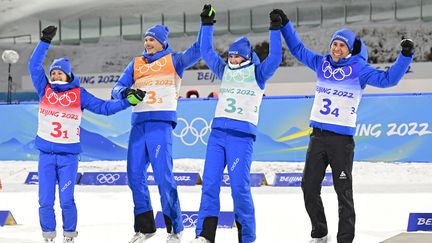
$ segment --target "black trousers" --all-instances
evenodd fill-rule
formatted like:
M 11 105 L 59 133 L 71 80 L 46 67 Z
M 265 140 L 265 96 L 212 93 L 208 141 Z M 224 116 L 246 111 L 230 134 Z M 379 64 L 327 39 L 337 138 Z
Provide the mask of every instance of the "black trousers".
M 321 197 L 321 184 L 324 177 L 326 169 L 329 164 L 332 168 L 334 187 L 337 194 L 339 210 L 339 219 L 337 239 L 337 243 L 350 243 L 353 241 L 355 232 L 355 216 L 352 186 L 352 171 L 354 152 L 354 141 L 352 136 L 343 135 L 324 130 L 314 128 L 310 138 L 303 175 L 302 184 L 305 206 L 311 221 L 312 227 L 311 234 L 312 238 L 320 238 L 326 236 L 328 232 L 327 224 Z

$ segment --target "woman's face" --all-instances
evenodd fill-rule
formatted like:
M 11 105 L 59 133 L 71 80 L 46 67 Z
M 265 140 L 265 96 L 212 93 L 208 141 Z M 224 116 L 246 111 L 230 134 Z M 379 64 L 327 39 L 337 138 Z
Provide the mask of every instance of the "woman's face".
M 50 74 L 50 77 L 51 81 L 60 81 L 67 82 L 68 80 L 67 76 L 63 71 L 59 70 L 52 70 Z
M 245 62 L 245 58 L 241 57 L 243 56 L 235 55 L 229 55 L 228 61 L 232 64 L 239 64 L 243 62 L 244 60 Z

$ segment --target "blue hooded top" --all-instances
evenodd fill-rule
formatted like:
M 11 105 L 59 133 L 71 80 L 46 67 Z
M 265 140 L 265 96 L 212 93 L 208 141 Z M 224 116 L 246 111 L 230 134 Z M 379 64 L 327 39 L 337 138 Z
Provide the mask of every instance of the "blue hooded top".
M 270 44 L 268 57 L 261 63 L 257 55 L 253 51 L 249 42 L 244 36 L 236 40 L 230 47 L 228 51 L 229 55 L 233 54 L 242 56 L 247 60 L 251 59 L 251 63 L 249 65 L 255 65 L 255 75 L 258 86 L 263 90 L 268 79 L 271 78 L 279 66 L 282 60 L 282 45 L 281 41 L 280 30 L 270 30 L 269 32 Z M 214 27 L 211 25 L 201 26 L 201 53 L 204 60 L 213 73 L 219 77 L 222 81 L 225 68 L 228 64 L 217 54 L 213 48 L 213 35 Z M 217 117 L 213 119 L 212 128 L 225 129 L 238 131 L 255 136 L 258 128 L 252 123 L 223 117 Z M 240 68 L 249 67 L 247 65 Z
M 407 71 L 414 56 L 406 57 L 401 54 L 400 53 L 395 63 L 387 71 L 378 70 L 367 63 L 367 50 L 363 42 L 361 46 L 360 53 L 349 57 L 340 59 L 338 62 L 334 62 L 329 54 L 323 55 L 318 54 L 304 47 L 304 46 L 290 21 L 289 23 L 282 28 L 282 34 L 292 55 L 298 59 L 302 63 L 311 69 L 316 72 L 321 68 L 323 62 L 326 61 L 330 63 L 333 67 L 342 67 L 354 64 L 355 62 L 359 67 L 359 72 L 358 72 L 361 89 L 364 89 L 368 85 L 381 88 L 391 87 L 397 85 Z M 310 126 L 313 127 L 331 131 L 341 134 L 349 135 L 353 135 L 355 131 L 352 128 L 330 124 L 320 123 L 311 121 Z M 350 37 L 348 43 L 354 43 L 353 35 L 349 35 Z M 332 42 L 336 37 L 338 32 L 336 32 L 332 39 Z
M 46 86 L 49 85 L 54 92 L 63 92 L 75 88 L 80 87 L 80 94 L 81 108 L 82 110 L 87 109 L 97 114 L 110 115 L 129 107 L 130 105 L 126 99 L 105 101 L 94 96 L 90 93 L 80 86 L 80 79 L 71 72 L 70 64 L 67 58 L 63 58 L 54 60 L 49 70 L 61 70 L 71 77 L 71 81 L 66 84 L 49 84 L 49 80 L 42 65 L 50 46 L 47 42 L 41 41 L 36 47 L 29 60 L 28 67 L 33 84 L 40 99 L 44 96 Z M 35 146 L 40 150 L 49 153 L 68 153 L 77 154 L 82 151 L 80 143 L 64 144 L 49 142 L 36 135 Z
M 155 25 L 147 30 L 144 36 L 151 36 L 158 40 L 163 45 L 165 49 L 154 54 L 148 54 L 145 49 L 142 54 L 147 60 L 149 64 L 159 59 L 168 54 L 172 54 L 174 68 L 179 77 L 182 78 L 185 70 L 196 63 L 201 57 L 199 45 L 200 32 L 198 35 L 196 42 L 188 49 L 182 52 L 173 52 L 167 40 L 169 31 L 167 26 L 162 25 Z M 175 128 L 177 121 L 177 115 L 176 111 L 147 111 L 143 112 L 133 112 L 131 121 L 133 125 L 145 121 L 155 120 L 172 122 L 173 128 Z M 134 81 L 133 78 L 134 70 L 134 59 L 132 59 L 115 85 L 112 91 L 112 97 L 116 99 L 122 99 L 124 96 L 124 91 L 132 86 Z

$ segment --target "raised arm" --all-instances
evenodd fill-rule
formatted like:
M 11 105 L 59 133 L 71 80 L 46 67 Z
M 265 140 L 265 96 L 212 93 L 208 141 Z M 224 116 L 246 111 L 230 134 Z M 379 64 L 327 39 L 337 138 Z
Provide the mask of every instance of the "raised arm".
M 317 70 L 321 61 L 323 56 L 316 53 L 304 47 L 303 43 L 296 32 L 294 27 L 285 14 L 281 9 L 277 9 L 273 11 L 275 11 L 281 15 L 283 28 L 281 30 L 282 34 L 289 49 L 293 56 L 302 63 L 310 68 L 315 71 Z
M 42 35 L 41 40 L 36 47 L 33 52 L 29 60 L 28 65 L 29 72 L 34 86 L 36 90 L 40 99 L 44 94 L 45 88 L 48 82 L 48 79 L 45 73 L 43 66 L 43 62 L 50 46 L 51 41 L 56 34 L 57 28 L 53 26 L 48 26 L 42 31 Z
M 397 59 L 395 63 L 386 71 L 376 69 L 372 66 L 368 65 L 361 70 L 360 74 L 360 78 L 361 84 L 363 88 L 367 85 L 369 85 L 381 88 L 391 87 L 397 85 L 404 75 L 408 69 L 413 57 L 414 44 L 412 40 L 406 39 L 401 42 L 402 50 Z
M 203 59 L 212 72 L 217 75 L 219 79 L 222 79 L 223 74 L 226 64 L 224 60 L 214 51 L 213 46 L 213 36 L 214 26 L 213 28 L 215 14 L 214 9 L 209 5 L 205 5 L 201 14 L 201 35 L 200 48 Z
M 279 66 L 282 61 L 282 50 L 281 35 L 280 31 L 281 27 L 281 19 L 279 15 L 274 13 L 270 13 L 270 21 L 271 19 L 269 34 L 270 43 L 269 48 L 269 54 L 263 62 L 257 66 L 256 71 L 256 79 L 260 87 L 264 90 L 265 83 L 275 72 Z
M 133 71 L 134 65 L 134 58 L 128 65 L 125 69 L 112 90 L 111 94 L 114 99 L 122 99 L 127 96 L 126 95 L 125 91 L 133 85 L 133 77 L 134 69 Z

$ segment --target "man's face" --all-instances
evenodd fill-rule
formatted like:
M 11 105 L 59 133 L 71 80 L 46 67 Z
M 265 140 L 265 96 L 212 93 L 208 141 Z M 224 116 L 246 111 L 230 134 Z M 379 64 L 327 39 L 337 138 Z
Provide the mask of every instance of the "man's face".
M 59 70 L 52 70 L 50 74 L 50 77 L 51 81 L 60 81 L 67 82 L 67 76 L 63 71 Z
M 331 45 L 330 50 L 330 54 L 334 62 L 338 62 L 341 58 L 346 58 L 350 53 L 348 46 L 343 41 L 339 40 L 334 40 Z
M 163 50 L 164 49 L 163 46 L 158 40 L 151 36 L 146 36 L 144 39 L 144 48 L 145 48 L 147 53 L 150 54 L 154 54 L 158 52 Z
M 241 56 L 239 55 L 229 55 L 228 61 L 232 64 L 239 64 L 243 62 L 244 61 L 246 60 Z

